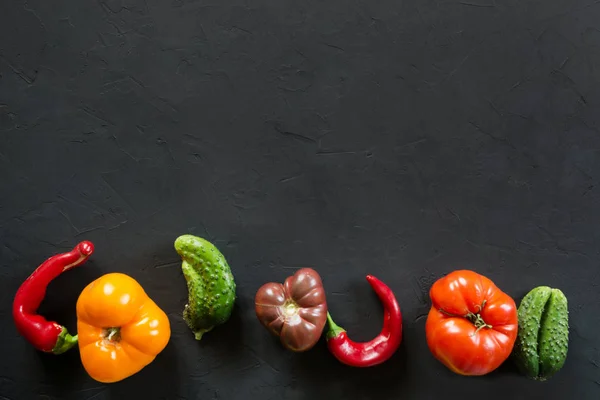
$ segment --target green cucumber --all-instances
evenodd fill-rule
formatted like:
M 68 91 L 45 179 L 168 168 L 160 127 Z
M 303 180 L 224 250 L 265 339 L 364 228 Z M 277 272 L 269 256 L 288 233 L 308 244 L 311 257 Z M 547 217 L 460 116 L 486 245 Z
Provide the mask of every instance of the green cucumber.
M 223 324 L 230 318 L 236 297 L 236 285 L 230 268 L 224 256 L 213 244 L 202 238 L 188 234 L 178 236 L 174 244 L 175 249 L 182 259 L 182 271 L 187 284 L 188 292 L 188 303 L 184 306 L 183 317 L 188 327 L 193 331 L 196 340 L 200 340 L 205 333 L 211 331 L 215 326 Z
M 543 381 L 549 379 L 561 369 L 566 361 L 569 341 L 568 302 L 566 297 L 559 289 L 555 289 L 545 286 L 535 288 L 525 295 L 518 309 L 518 318 L 519 328 L 516 342 L 513 351 L 513 358 L 522 373 L 533 379 Z

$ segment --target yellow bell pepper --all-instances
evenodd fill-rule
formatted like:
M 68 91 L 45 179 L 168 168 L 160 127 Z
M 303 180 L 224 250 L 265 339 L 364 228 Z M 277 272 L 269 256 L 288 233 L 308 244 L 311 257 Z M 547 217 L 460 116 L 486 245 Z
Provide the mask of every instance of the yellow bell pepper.
M 138 372 L 153 361 L 158 354 L 166 347 L 171 335 L 170 323 L 167 316 L 145 292 L 139 283 L 129 276 L 121 273 L 109 273 L 90 283 L 81 293 L 76 305 L 78 338 L 81 361 L 87 373 L 95 380 L 104 383 L 110 383 L 122 380 Z

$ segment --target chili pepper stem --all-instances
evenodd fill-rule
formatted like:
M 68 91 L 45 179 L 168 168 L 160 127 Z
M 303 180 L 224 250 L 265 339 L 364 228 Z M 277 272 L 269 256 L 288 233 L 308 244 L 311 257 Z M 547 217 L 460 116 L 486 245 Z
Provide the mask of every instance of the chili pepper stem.
M 330 313 L 328 311 L 327 316 L 327 322 L 329 330 L 328 331 L 326 335 L 327 339 L 330 339 L 336 337 L 340 334 L 344 332 L 346 332 L 346 330 L 336 324 L 335 323 L 331 317 Z
M 62 331 L 59 335 L 55 346 L 52 350 L 52 353 L 58 355 L 63 353 L 67 351 L 73 347 L 78 343 L 78 335 L 73 335 L 75 336 L 70 335 L 67 329 L 63 327 Z

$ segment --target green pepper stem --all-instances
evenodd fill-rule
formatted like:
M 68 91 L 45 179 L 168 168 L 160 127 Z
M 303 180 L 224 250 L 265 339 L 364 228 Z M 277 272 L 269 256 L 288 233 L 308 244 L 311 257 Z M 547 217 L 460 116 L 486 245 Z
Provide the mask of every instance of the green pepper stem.
M 329 330 L 328 331 L 325 338 L 330 339 L 336 337 L 342 333 L 346 330 L 336 324 L 335 323 L 331 317 L 330 313 L 328 311 L 327 316 L 327 322 Z
M 62 331 L 59 335 L 56 342 L 55 346 L 52 350 L 52 354 L 58 355 L 64 353 L 69 350 L 73 347 L 78 343 L 78 335 L 71 336 L 68 331 L 64 326 Z

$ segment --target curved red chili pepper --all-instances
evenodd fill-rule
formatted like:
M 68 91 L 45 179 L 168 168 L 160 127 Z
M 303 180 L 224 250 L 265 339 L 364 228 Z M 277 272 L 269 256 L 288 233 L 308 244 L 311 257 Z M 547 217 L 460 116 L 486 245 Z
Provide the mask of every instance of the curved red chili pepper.
M 46 293 L 47 286 L 57 277 L 64 272 L 85 262 L 94 251 L 94 245 L 88 241 L 81 242 L 70 252 L 54 255 L 41 264 L 21 285 L 16 294 L 13 303 L 13 318 L 18 332 L 23 336 L 38 350 L 56 354 L 64 353 L 77 343 L 77 335 L 71 336 L 65 327 L 55 322 L 48 321 L 36 313 Z
M 402 319 L 400 307 L 393 293 L 389 287 L 373 276 L 369 275 L 366 278 L 384 306 L 384 318 L 383 327 L 379 335 L 367 342 L 355 342 L 350 339 L 344 329 L 335 324 L 328 312 L 328 322 L 329 330 L 326 337 L 329 350 L 340 362 L 353 367 L 368 367 L 380 364 L 388 360 L 398 349 L 402 339 Z

